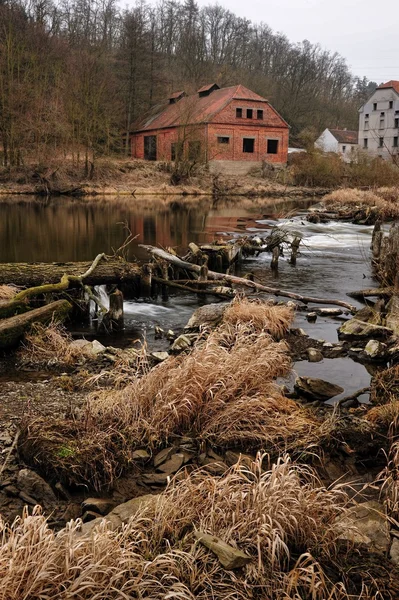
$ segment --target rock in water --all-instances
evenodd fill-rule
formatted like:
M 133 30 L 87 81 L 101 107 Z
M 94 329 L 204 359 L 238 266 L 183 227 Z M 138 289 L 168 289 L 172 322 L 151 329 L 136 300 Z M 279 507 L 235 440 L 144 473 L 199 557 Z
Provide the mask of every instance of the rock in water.
M 212 326 L 214 327 L 219 324 L 222 319 L 226 306 L 225 304 L 212 303 L 214 304 L 209 304 L 196 309 L 184 329 L 199 329 L 205 326 Z
M 34 499 L 39 504 L 41 504 L 45 507 L 53 507 L 57 500 L 55 495 L 52 489 L 46 481 L 35 472 L 29 469 L 23 469 L 19 471 L 18 476 L 17 483 L 19 490 L 26 495 Z
M 322 379 L 307 377 L 297 377 L 294 387 L 299 394 L 311 400 L 317 400 L 324 401 L 329 399 L 344 392 L 343 388 L 339 386 L 323 380 Z
M 368 358 L 376 359 L 377 358 L 383 358 L 385 354 L 386 349 L 386 345 L 381 342 L 377 340 L 370 340 L 366 345 L 364 351 Z
M 386 339 L 392 335 L 392 330 L 386 327 L 364 322 L 354 318 L 352 318 L 344 323 L 339 329 L 339 337 L 346 339 Z
M 319 362 L 323 360 L 323 354 L 318 350 L 314 348 L 308 348 L 307 350 L 308 358 L 309 362 Z
M 188 336 L 182 334 L 176 339 L 172 345 L 171 350 L 171 351 L 176 353 L 184 351 L 192 345 L 191 340 Z

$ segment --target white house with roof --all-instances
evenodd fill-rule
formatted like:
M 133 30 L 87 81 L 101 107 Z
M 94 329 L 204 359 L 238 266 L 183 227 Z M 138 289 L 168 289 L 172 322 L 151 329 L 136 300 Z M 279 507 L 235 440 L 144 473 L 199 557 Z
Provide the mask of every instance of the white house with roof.
M 353 152 L 358 148 L 358 132 L 356 131 L 344 129 L 334 129 L 326 128 L 315 142 L 315 146 L 325 152 L 334 152 L 341 155 L 343 159 L 347 162 L 351 161 L 353 157 Z
M 399 146 L 399 81 L 392 80 L 379 86 L 368 100 L 359 110 L 359 148 L 368 153 L 375 156 L 379 156 L 386 159 L 390 159 L 398 154 Z

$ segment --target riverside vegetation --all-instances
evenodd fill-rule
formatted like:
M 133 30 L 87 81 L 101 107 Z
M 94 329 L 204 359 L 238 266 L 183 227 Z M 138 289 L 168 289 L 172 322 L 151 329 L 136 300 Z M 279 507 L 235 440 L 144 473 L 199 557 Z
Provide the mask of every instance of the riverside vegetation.
M 2 584 L 0 598 L 11 600 L 49 597 L 89 599 L 96 598 L 257 598 L 334 600 L 396 598 L 399 594 L 398 543 L 399 520 L 398 455 L 398 343 L 395 331 L 396 268 L 398 253 L 396 227 L 386 236 L 378 236 L 378 222 L 393 201 L 387 190 L 375 192 L 382 203 L 374 208 L 375 198 L 356 192 L 351 203 L 347 192 L 326 200 L 326 210 L 311 211 L 308 218 L 333 218 L 329 200 L 361 221 L 382 208 L 373 218 L 377 225 L 373 245 L 380 238 L 380 253 L 374 259 L 381 287 L 373 291 L 380 299 L 354 314 L 341 328 L 356 320 L 371 329 L 371 335 L 350 338 L 366 355 L 369 338 L 378 334 L 378 355 L 372 359 L 390 367 L 377 372 L 371 383 L 371 405 L 359 405 L 353 396 L 335 407 L 301 393 L 289 394 L 276 379 L 288 374 L 299 346 L 310 348 L 317 343 L 292 328 L 295 310 L 301 310 L 300 302 L 280 303 L 237 295 L 229 304 L 204 306 L 195 313 L 169 354 L 149 352 L 146 345 L 123 350 L 74 340 L 58 324 L 36 325 L 27 333 L 14 361 L 34 369 L 52 368 L 71 403 L 43 414 L 27 413 L 1 468 L 0 485 L 12 502 L 29 505 L 12 523 L 4 515 L 0 522 L 1 537 L 0 570 Z M 12 285 L 0 285 L 0 300 L 8 304 L 20 291 Z M 47 397 L 55 392 L 48 382 L 44 388 Z

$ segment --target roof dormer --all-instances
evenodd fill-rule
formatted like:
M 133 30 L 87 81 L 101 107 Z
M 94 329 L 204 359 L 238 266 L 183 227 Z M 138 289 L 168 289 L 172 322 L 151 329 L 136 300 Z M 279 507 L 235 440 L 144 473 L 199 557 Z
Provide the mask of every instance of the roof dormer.
M 188 95 L 183 91 L 177 91 L 179 92 L 174 92 L 169 98 L 169 104 L 173 104 L 179 101 L 179 100 Z
M 208 84 L 201 87 L 197 92 L 199 97 L 204 97 L 208 96 L 214 91 L 220 89 L 220 87 L 215 83 L 211 83 L 213 84 Z

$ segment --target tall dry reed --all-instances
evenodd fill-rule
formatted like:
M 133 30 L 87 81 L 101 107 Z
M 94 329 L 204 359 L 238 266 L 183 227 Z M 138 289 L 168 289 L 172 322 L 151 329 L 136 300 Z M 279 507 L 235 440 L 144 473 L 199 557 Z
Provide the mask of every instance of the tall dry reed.
M 32 516 L 25 515 L 10 527 L 0 521 L 0 596 L 1 600 L 30 600 L 48 598 L 86 600 L 179 598 L 184 600 L 270 598 L 278 600 L 324 599 L 345 600 L 350 598 L 340 577 L 340 566 L 345 565 L 345 555 L 339 550 L 336 518 L 345 512 L 346 495 L 338 489 L 325 490 L 309 469 L 292 465 L 287 457 L 279 461 L 269 470 L 263 471 L 261 457 L 248 468 L 237 465 L 220 479 L 200 471 L 181 481 L 174 483 L 158 497 L 155 509 L 144 506 L 120 532 L 107 530 L 105 522 L 87 537 L 75 534 L 79 523 L 71 522 L 65 530 L 57 535 L 49 529 L 45 519 L 37 513 Z M 216 536 L 247 554 L 251 560 L 244 568 L 233 571 L 224 570 L 215 555 L 195 540 L 195 530 Z M 355 598 L 375 598 L 361 593 Z M 335 571 L 335 582 L 330 578 Z

